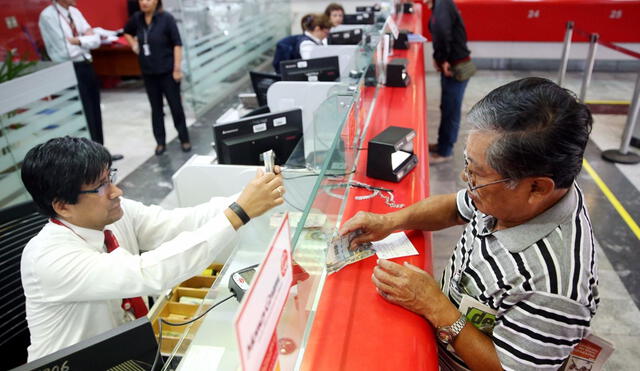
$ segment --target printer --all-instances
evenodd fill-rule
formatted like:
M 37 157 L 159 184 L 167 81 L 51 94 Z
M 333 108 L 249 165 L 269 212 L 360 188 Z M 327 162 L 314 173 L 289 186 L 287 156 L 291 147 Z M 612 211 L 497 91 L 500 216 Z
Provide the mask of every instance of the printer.
M 410 77 L 407 72 L 407 68 L 408 60 L 404 58 L 396 58 L 387 63 L 386 70 L 386 81 L 385 85 L 391 87 L 405 87 L 409 85 L 410 81 Z
M 390 126 L 369 141 L 368 145 L 367 164 L 367 176 L 373 178 L 394 182 L 398 182 L 412 170 L 417 164 L 418 160 L 417 156 L 413 153 L 415 133 L 413 129 L 395 126 Z

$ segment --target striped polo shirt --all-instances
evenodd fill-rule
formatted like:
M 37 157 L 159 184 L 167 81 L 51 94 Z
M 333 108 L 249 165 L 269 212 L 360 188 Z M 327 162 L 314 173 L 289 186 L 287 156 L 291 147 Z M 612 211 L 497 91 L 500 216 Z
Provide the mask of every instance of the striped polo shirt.
M 503 368 L 509 370 L 525 370 L 558 369 L 577 343 L 589 334 L 590 323 L 599 302 L 597 286 L 598 282 L 596 254 L 591 224 L 581 189 L 574 183 L 565 196 L 551 208 L 524 224 L 498 231 L 492 231 L 497 219 L 478 211 L 464 189 L 457 193 L 457 206 L 460 214 L 468 223 L 441 277 L 441 289 L 458 308 L 464 294 L 497 311 L 492 338 Z M 442 369 L 466 369 L 464 363 L 451 351 L 440 345 L 440 361 Z

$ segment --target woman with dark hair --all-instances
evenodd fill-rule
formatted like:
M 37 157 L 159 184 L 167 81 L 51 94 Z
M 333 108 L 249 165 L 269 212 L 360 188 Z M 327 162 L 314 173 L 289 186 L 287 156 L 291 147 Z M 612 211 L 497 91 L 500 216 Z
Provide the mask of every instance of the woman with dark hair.
M 182 151 L 187 152 L 191 150 L 190 140 L 180 94 L 180 82 L 183 76 L 181 69 L 182 49 L 182 43 L 176 22 L 172 15 L 162 9 L 162 0 L 139 0 L 140 11 L 132 15 L 124 29 L 125 37 L 131 46 L 133 51 L 138 55 L 147 94 L 151 105 L 153 133 L 157 143 L 155 154 L 160 155 L 166 151 L 166 137 L 164 125 L 163 96 L 167 99 L 171 112 L 175 127 L 178 132 Z
M 326 8 L 324 13 L 329 19 L 333 26 L 334 27 L 342 24 L 343 22 L 345 12 L 343 7 L 339 4 L 335 3 L 330 3 Z
M 309 59 L 311 56 L 311 52 L 314 47 L 324 45 L 324 41 L 327 37 L 331 27 L 331 23 L 326 15 L 322 14 L 307 14 L 302 18 L 301 25 L 304 32 L 302 40 L 299 45 L 299 52 L 302 59 Z

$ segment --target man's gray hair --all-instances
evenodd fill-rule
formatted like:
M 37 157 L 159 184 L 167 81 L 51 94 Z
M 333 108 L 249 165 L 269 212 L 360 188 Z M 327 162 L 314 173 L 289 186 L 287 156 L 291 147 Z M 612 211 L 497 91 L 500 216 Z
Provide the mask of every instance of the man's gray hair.
M 467 116 L 472 130 L 494 132 L 498 134 L 497 139 L 487 148 L 486 157 L 488 164 L 500 174 L 515 181 L 531 176 L 547 176 L 554 180 L 556 188 L 569 188 L 581 170 L 583 155 L 593 123 L 591 114 L 587 106 L 579 102 L 575 94 L 547 79 L 531 77 L 511 82 L 492 91 L 475 105 Z

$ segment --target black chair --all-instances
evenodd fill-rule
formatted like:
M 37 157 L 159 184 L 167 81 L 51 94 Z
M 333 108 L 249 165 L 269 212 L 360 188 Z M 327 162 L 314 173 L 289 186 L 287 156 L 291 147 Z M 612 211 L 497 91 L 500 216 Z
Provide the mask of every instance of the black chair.
M 26 320 L 25 299 L 21 281 L 20 268 L 21 255 L 26 244 L 32 237 L 36 235 L 47 222 L 47 218 L 39 213 L 34 202 L 30 201 L 0 210 L 0 354 L 2 354 L 2 368 L 11 368 L 24 364 L 27 360 L 27 348 L 30 343 L 30 337 Z

